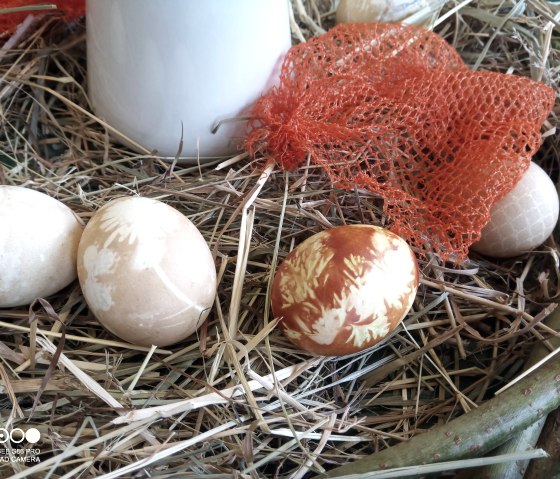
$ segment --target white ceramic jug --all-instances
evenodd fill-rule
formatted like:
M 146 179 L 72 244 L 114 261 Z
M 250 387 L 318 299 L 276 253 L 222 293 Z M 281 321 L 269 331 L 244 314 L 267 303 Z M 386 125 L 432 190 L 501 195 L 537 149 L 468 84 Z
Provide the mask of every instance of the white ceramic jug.
M 238 151 L 246 130 L 246 122 L 240 121 L 222 123 L 215 135 L 210 130 L 220 120 L 243 116 L 245 111 L 259 96 L 276 82 L 283 57 L 291 44 L 288 0 L 86 0 L 87 30 L 88 91 L 95 114 L 133 141 L 161 156 L 174 158 L 183 137 L 183 147 L 180 157 L 193 159 L 230 155 Z

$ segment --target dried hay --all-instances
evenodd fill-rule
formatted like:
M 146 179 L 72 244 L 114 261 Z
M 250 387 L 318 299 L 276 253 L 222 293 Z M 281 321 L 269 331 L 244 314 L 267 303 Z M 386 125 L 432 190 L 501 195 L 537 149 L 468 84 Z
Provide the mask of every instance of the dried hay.
M 281 335 L 269 310 L 268 288 L 276 267 L 289 250 L 311 234 L 331 226 L 354 223 L 384 224 L 382 200 L 364 191 L 336 191 L 319 168 L 308 166 L 290 174 L 276 170 L 263 159 L 251 162 L 246 155 L 190 167 L 172 165 L 151 154 L 139 155 L 112 141 L 107 128 L 89 110 L 85 87 L 85 36 L 83 23 L 67 24 L 52 16 L 25 25 L 0 52 L 0 99 L 1 117 L 0 184 L 24 185 L 61 199 L 86 221 L 102 205 L 116 196 L 138 194 L 163 200 L 183 212 L 198 226 L 215 253 L 220 285 L 214 309 L 197 335 L 165 350 L 127 345 L 104 330 L 88 312 L 77 283 L 31 308 L 0 310 L 0 403 L 4 428 L 37 428 L 41 433 L 39 463 L 0 462 L 0 477 L 277 477 L 304 478 L 370 454 L 471 410 L 519 375 L 534 344 L 545 344 L 556 332 L 543 322 L 560 294 L 560 260 L 555 239 L 523 257 L 496 262 L 476 257 L 459 269 L 450 269 L 433 258 L 421 263 L 423 281 L 413 309 L 396 334 L 373 350 L 345 358 L 315 358 L 297 350 Z M 560 83 L 560 13 L 551 1 L 465 1 L 448 2 L 433 16 L 434 29 L 454 45 L 472 67 L 525 75 L 557 87 Z M 293 39 L 298 42 L 333 25 L 334 1 L 294 0 Z M 560 110 L 556 109 L 537 160 L 556 182 L 558 178 L 559 140 L 551 126 Z

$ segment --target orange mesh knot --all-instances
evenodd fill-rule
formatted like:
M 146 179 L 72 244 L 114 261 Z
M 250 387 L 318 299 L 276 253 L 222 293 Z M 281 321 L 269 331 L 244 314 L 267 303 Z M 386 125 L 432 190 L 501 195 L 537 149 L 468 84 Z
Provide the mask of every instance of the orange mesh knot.
M 265 149 L 285 169 L 294 169 L 309 155 L 311 162 L 322 166 L 336 186 L 344 189 L 365 188 L 383 197 L 392 230 L 420 249 L 420 253 L 437 252 L 443 260 L 462 262 L 488 220 L 491 206 L 511 189 L 521 177 L 541 143 L 540 128 L 553 107 L 555 96 L 551 88 L 523 77 L 489 72 L 471 72 L 453 48 L 434 32 L 398 24 L 340 24 L 325 34 L 291 48 L 284 60 L 278 87 L 261 97 L 253 107 L 246 146 L 251 153 Z

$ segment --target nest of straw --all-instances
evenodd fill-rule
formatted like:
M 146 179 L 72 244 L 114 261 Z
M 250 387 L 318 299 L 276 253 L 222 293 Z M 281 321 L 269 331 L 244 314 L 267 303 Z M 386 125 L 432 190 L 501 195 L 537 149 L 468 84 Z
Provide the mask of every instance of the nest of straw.
M 83 22 L 68 23 L 51 14 L 31 24 L 0 51 L 0 184 L 23 185 L 49 194 L 67 204 L 86 222 L 99 207 L 119 195 L 139 195 L 160 199 L 181 211 L 196 224 L 215 254 L 220 283 L 214 309 L 196 335 L 172 347 L 161 349 L 136 347 L 119 340 L 103 329 L 89 312 L 77 283 L 31 307 L 0 310 L 0 414 L 5 428 L 37 428 L 41 433 L 34 462 L 0 461 L 0 477 L 309 477 L 383 450 L 473 410 L 521 373 L 534 347 L 554 348 L 549 340 L 557 334 L 554 315 L 547 317 L 560 293 L 559 255 L 555 237 L 529 255 L 496 262 L 473 256 L 468 263 L 454 269 L 433 258 L 421 261 L 422 283 L 412 310 L 395 335 L 372 350 L 344 358 L 312 357 L 296 348 L 280 333 L 270 311 L 268 289 L 278 263 L 307 236 L 332 226 L 355 223 L 384 224 L 381 199 L 363 191 L 337 191 L 320 168 L 309 166 L 290 173 L 276 169 L 262 182 L 263 159 L 252 160 L 245 154 L 207 164 L 184 167 L 150 155 L 140 155 L 113 141 L 105 128 L 91 112 L 86 93 L 85 30 Z M 557 87 L 560 83 L 560 37 L 558 8 L 542 0 L 523 2 L 490 0 L 481 2 L 448 2 L 435 12 L 432 27 L 454 45 L 470 66 L 525 75 Z M 295 0 L 292 32 L 296 43 L 333 26 L 334 1 Z M 548 133 L 536 160 L 557 182 L 560 138 Z M 544 132 L 551 132 L 558 107 Z

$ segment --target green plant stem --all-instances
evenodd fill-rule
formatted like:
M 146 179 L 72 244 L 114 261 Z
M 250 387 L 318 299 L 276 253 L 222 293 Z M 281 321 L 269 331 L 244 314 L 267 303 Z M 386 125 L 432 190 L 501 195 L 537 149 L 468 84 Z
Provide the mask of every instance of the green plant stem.
M 336 477 L 407 466 L 477 457 L 487 453 L 509 440 L 511 436 L 517 434 L 560 406 L 560 360 L 553 358 L 532 373 L 507 389 L 498 396 L 489 400 L 477 408 L 441 426 L 437 426 L 402 443 L 335 469 L 320 477 Z
M 529 465 L 523 479 L 540 479 L 544 478 L 551 479 L 558 479 L 560 476 L 560 409 L 557 409 L 548 415 L 538 441 L 536 445 L 542 445 L 550 456 L 547 458 L 543 458 L 542 463 L 539 461 L 530 461 Z
M 0 8 L 0 15 L 5 14 L 17 13 L 34 11 L 45 10 L 54 10 L 58 7 L 54 4 L 46 4 L 36 4 L 16 7 Z
M 529 426 L 518 434 L 513 436 L 496 450 L 491 453 L 498 455 L 528 450 L 534 448 L 538 440 L 546 420 L 545 416 Z M 522 479 L 525 475 L 529 461 L 515 461 L 508 463 L 503 463 L 489 466 L 479 469 L 475 474 L 486 479 Z M 550 351 L 546 348 L 542 342 L 538 342 L 532 349 L 525 368 L 528 369 L 549 354 Z M 545 321 L 548 326 L 555 330 L 560 330 L 560 310 L 556 309 Z M 549 341 L 554 348 L 560 347 L 560 338 L 552 337 Z M 543 467 L 549 460 L 534 461 L 537 465 L 534 467 Z M 470 473 L 469 477 L 473 477 L 474 471 L 465 471 L 465 478 Z M 559 361 L 559 358 L 552 358 L 552 361 Z

